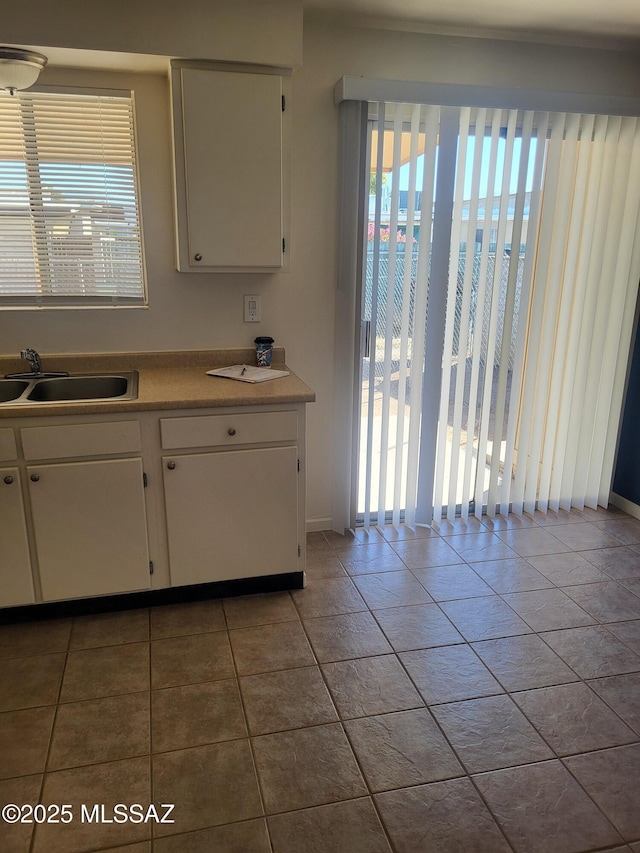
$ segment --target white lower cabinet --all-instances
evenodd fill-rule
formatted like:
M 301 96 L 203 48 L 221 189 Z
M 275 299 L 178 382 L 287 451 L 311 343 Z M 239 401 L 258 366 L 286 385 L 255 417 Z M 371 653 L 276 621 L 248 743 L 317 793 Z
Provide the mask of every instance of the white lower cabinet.
M 298 571 L 298 458 L 296 446 L 249 449 L 164 457 L 163 464 L 171 581 L 175 585 L 190 584 Z
M 150 582 L 142 462 L 140 458 L 128 458 L 55 464 L 36 464 L 27 467 L 32 518 L 43 601 L 92 596 L 149 588 Z
M 31 567 L 31 563 L 19 469 L 15 467 L 0 468 L 0 606 L 13 606 L 33 603 L 35 599 Z
M 303 572 L 305 528 L 304 449 L 304 405 L 265 406 L 118 414 L 110 418 L 96 415 L 15 418 L 0 434 L 0 608 L 255 577 Z

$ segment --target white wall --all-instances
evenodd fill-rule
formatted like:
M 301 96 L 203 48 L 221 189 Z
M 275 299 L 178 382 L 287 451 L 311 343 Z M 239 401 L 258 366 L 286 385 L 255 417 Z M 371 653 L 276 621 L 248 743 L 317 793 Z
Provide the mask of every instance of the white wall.
M 174 268 L 168 84 L 163 76 L 115 74 L 123 85 L 135 88 L 139 130 L 143 218 L 150 301 L 148 310 L 0 311 L 0 354 L 14 354 L 28 344 L 43 353 L 193 349 L 249 345 L 256 334 L 270 334 L 287 349 L 288 364 L 317 392 L 317 402 L 308 407 L 308 518 L 316 528 L 328 526 L 331 510 L 334 320 L 337 244 L 338 155 L 338 111 L 333 102 L 333 86 L 343 74 L 385 78 L 516 86 L 569 91 L 640 95 L 640 69 L 636 55 L 575 48 L 335 27 L 312 23 L 305 27 L 303 65 L 293 73 L 292 207 L 291 272 L 277 275 L 214 275 L 177 273 Z M 114 86 L 114 74 L 47 69 L 45 82 Z M 243 293 L 262 293 L 262 323 L 249 325 L 242 322 Z

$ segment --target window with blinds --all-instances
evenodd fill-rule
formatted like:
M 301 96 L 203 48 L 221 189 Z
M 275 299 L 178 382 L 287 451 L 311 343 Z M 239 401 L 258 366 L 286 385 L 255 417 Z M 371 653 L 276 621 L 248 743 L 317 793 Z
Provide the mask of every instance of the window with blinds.
M 0 303 L 2 307 L 126 306 L 146 304 L 146 298 L 137 175 L 132 93 L 100 91 L 100 95 L 41 92 L 0 93 Z

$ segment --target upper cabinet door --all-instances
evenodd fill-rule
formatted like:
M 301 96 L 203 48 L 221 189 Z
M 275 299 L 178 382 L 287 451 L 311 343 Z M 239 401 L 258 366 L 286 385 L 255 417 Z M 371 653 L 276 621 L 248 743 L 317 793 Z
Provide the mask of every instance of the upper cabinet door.
M 191 67 L 173 67 L 172 74 L 178 252 L 178 270 L 183 271 L 274 271 L 282 268 L 284 255 L 283 152 L 283 78 L 280 74 L 221 70 Z

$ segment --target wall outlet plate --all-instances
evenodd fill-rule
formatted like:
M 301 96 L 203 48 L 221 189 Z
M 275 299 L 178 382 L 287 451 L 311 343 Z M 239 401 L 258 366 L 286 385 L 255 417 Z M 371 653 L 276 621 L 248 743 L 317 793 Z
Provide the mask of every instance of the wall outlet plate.
M 258 295 L 244 295 L 244 322 L 259 322 L 261 319 L 261 297 Z

